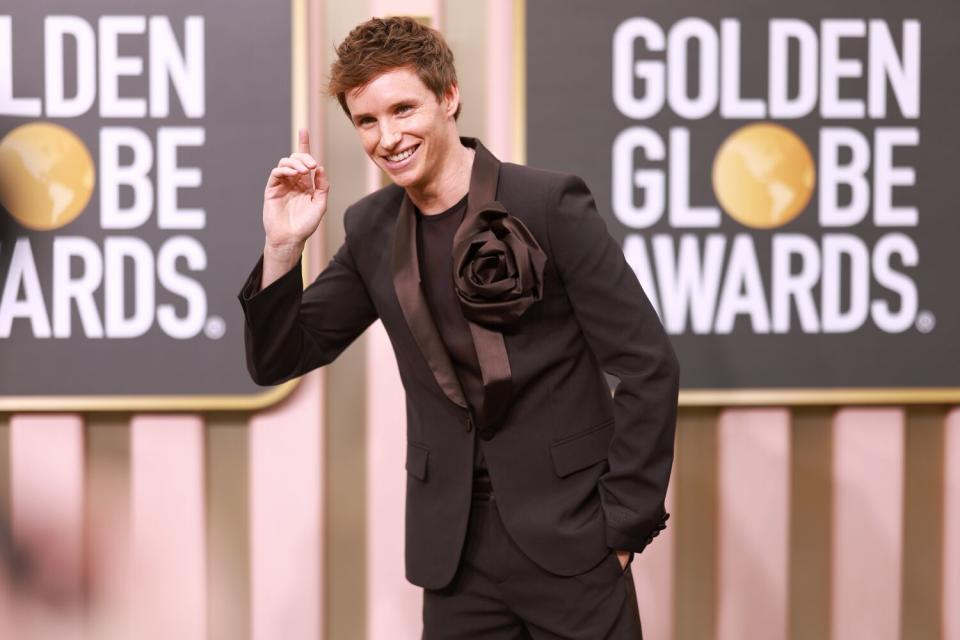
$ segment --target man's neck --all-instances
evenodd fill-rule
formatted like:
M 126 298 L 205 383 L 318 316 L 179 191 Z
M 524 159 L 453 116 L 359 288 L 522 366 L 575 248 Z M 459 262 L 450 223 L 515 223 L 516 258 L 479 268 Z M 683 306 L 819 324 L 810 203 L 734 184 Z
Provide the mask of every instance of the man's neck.
M 440 175 L 428 185 L 408 187 L 406 191 L 411 200 L 424 215 L 432 215 L 445 211 L 462 199 L 469 189 L 470 179 L 475 151 L 462 145 L 457 137 L 450 150 L 449 156 L 443 161 Z

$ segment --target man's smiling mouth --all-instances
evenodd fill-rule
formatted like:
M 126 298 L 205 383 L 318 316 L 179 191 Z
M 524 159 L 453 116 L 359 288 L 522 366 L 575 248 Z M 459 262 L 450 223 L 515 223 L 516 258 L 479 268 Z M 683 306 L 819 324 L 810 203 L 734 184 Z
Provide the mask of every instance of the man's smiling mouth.
M 420 145 L 418 144 L 403 151 L 392 155 L 386 156 L 386 159 L 391 162 L 399 162 L 404 160 L 411 156 L 419 147 Z

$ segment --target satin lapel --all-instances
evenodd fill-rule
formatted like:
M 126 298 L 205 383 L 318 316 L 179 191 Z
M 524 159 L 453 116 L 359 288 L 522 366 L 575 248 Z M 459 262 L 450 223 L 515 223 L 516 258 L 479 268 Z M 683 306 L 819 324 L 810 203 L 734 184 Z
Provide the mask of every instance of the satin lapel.
M 471 173 L 468 202 L 468 211 L 458 233 L 468 227 L 467 223 L 472 221 L 476 216 L 481 206 L 496 200 L 496 194 L 499 177 L 499 160 L 475 138 L 460 138 L 464 144 L 475 149 L 474 164 Z
M 480 366 L 483 386 L 483 406 L 478 408 L 478 422 L 489 430 L 495 429 L 506 415 L 512 396 L 512 373 L 505 342 L 502 333 L 467 320 Z M 468 200 L 468 208 L 463 221 L 455 235 L 453 246 L 457 247 L 465 237 L 470 237 L 483 228 L 478 216 L 482 209 L 489 206 L 502 207 L 496 200 L 500 166 L 500 161 L 476 139 L 463 137 L 462 143 L 476 150 L 471 175 Z
M 421 279 L 416 244 L 416 219 L 413 205 L 408 196 L 404 194 L 394 232 L 393 253 L 394 286 L 404 317 L 419 348 L 444 394 L 454 403 L 464 408 L 468 406 L 460 383 L 425 300 L 420 284 Z

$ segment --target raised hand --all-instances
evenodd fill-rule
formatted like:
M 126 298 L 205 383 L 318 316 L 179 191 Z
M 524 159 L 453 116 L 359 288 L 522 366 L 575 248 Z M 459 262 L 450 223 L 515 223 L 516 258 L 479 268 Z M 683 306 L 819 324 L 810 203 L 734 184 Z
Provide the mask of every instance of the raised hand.
M 298 152 L 282 158 L 270 173 L 264 192 L 263 211 L 263 223 L 266 236 L 264 250 L 263 288 L 288 271 L 298 261 L 308 237 L 315 232 L 326 211 L 329 184 L 324 170 L 310 154 L 308 129 L 300 128 Z

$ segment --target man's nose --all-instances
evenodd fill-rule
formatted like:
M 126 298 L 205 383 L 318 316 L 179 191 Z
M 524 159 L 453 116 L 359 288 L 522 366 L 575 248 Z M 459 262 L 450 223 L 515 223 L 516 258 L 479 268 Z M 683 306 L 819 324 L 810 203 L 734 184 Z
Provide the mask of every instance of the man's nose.
M 380 146 L 386 150 L 389 150 L 397 146 L 402 136 L 401 133 L 387 126 L 380 125 Z

